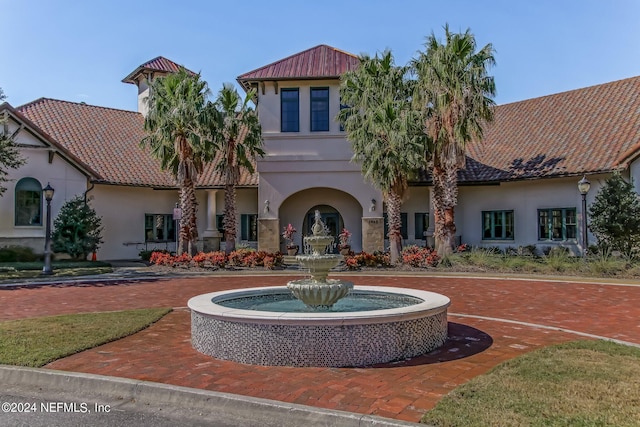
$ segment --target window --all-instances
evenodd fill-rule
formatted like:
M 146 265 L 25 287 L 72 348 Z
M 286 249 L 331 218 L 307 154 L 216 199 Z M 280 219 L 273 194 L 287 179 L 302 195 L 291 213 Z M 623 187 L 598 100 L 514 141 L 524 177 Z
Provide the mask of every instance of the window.
M 42 195 L 43 197 L 42 187 L 39 181 L 33 178 L 23 178 L 16 183 L 15 192 L 15 226 L 42 226 Z
M 340 110 L 346 109 L 350 107 L 349 106 L 341 103 L 340 106 Z M 344 130 L 344 126 L 341 121 L 340 124 L 340 130 L 342 133 L 345 129 Z
M 329 131 L 329 88 L 311 88 L 310 106 L 311 114 L 311 131 Z
M 258 241 L 257 230 L 257 222 L 258 214 L 241 214 L 241 240 L 248 241 Z
M 415 233 L 414 238 L 417 240 L 421 240 L 425 239 L 425 233 L 428 229 L 429 225 L 429 214 L 427 213 L 416 212 L 414 215 L 415 223 Z
M 514 213 L 513 209 L 508 211 L 482 211 L 483 219 L 483 240 L 514 240 Z
M 538 226 L 539 240 L 560 240 L 575 239 L 577 234 L 577 217 L 575 208 L 554 208 L 550 209 L 542 209 L 538 210 Z
M 299 92 L 298 88 L 283 88 L 281 91 L 281 132 L 299 132 Z
M 145 242 L 170 241 L 175 241 L 176 237 L 175 235 L 176 231 L 175 226 L 175 222 L 172 214 L 145 214 Z
M 407 213 L 401 213 L 401 235 L 403 239 L 408 239 L 408 232 L 407 221 L 408 217 Z M 384 239 L 388 239 L 389 228 L 388 227 L 388 217 L 386 212 L 383 213 L 384 223 Z
M 221 236 L 220 238 L 223 243 L 225 240 L 224 218 L 224 214 L 216 214 L 216 227 Z

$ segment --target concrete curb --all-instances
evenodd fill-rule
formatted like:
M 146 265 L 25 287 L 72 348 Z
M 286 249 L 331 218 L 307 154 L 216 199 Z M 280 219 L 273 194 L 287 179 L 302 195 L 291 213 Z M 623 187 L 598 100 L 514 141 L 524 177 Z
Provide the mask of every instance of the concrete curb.
M 389 427 L 415 426 L 419 424 L 373 416 L 340 411 L 336 411 L 277 401 L 151 382 L 89 374 L 33 368 L 0 365 L 0 383 L 8 389 L 19 387 L 22 392 L 48 396 L 52 400 L 73 399 L 86 402 L 90 399 L 116 407 L 145 412 L 161 412 L 200 421 L 223 422 L 233 425 L 288 426 Z

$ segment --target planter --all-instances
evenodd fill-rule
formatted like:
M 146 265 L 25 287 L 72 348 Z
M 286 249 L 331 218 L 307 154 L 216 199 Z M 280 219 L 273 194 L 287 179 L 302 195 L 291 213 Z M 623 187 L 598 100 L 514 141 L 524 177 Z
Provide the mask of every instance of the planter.
M 351 249 L 351 247 L 347 245 L 348 246 L 341 246 L 339 250 L 340 254 L 344 256 L 348 255 Z
M 299 246 L 295 245 L 297 246 L 287 246 L 287 254 L 290 256 L 294 256 L 298 254 Z

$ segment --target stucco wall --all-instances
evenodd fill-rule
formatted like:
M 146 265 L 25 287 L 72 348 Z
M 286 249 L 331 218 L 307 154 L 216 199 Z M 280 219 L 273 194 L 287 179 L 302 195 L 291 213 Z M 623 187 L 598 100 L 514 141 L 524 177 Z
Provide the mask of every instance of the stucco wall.
M 569 178 L 545 179 L 506 183 L 495 186 L 466 186 L 460 187 L 458 203 L 455 213 L 457 234 L 462 236 L 462 242 L 477 246 L 486 246 L 513 247 L 534 244 L 539 247 L 561 245 L 568 246 L 576 253 L 580 252 L 582 237 L 581 226 L 583 217 L 581 196 L 576 185 L 581 177 L 571 177 Z M 577 218 L 577 239 L 562 241 L 538 240 L 538 210 L 547 208 L 576 208 Z M 514 240 L 482 240 L 482 211 L 514 210 Z M 587 210 L 607 175 L 588 176 L 591 183 L 591 189 L 587 196 Z M 589 233 L 589 241 L 593 243 L 594 239 Z
M 172 214 L 175 204 L 178 200 L 178 190 L 155 190 L 148 188 L 141 188 L 101 185 L 97 185 L 89 194 L 91 198 L 91 204 L 102 218 L 105 230 L 103 234 L 105 241 L 98 252 L 98 258 L 103 260 L 124 259 L 136 259 L 141 250 L 164 249 L 175 251 L 175 242 L 161 243 L 145 243 L 144 224 L 145 214 Z M 257 213 L 257 191 L 253 189 L 238 189 L 237 194 L 237 209 L 238 239 L 240 230 L 240 214 L 247 213 Z M 197 190 L 198 208 L 198 229 L 201 239 L 207 226 L 207 193 L 203 190 Z M 223 192 L 219 191 L 216 195 L 216 213 L 222 214 L 224 209 Z
M 29 246 L 39 253 L 44 252 L 44 242 L 46 215 L 46 202 L 42 196 L 42 226 L 15 226 L 15 187 L 19 180 L 25 177 L 37 179 L 43 188 L 49 183 L 56 190 L 51 204 L 52 212 L 52 223 L 64 202 L 77 195 L 81 195 L 86 190 L 87 182 L 85 175 L 58 155 L 53 155 L 51 163 L 49 163 L 49 156 L 50 150 L 34 135 L 24 129 L 16 136 L 16 143 L 30 146 L 21 148 L 20 152 L 26 160 L 26 164 L 17 169 L 8 171 L 10 181 L 2 184 L 7 188 L 0 200 L 0 246 L 15 245 Z M 9 132 L 16 130 L 16 123 L 11 122 Z

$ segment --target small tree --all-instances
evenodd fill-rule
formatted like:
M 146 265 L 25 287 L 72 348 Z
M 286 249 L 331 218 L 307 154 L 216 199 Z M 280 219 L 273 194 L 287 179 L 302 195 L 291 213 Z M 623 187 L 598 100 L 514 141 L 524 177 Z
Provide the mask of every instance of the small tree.
M 594 202 L 589 209 L 590 221 L 589 228 L 597 238 L 600 248 L 616 250 L 629 259 L 636 258 L 640 244 L 640 197 L 632 184 L 624 180 L 620 174 L 616 172 L 611 177 L 607 179 L 595 198 Z
M 9 169 L 16 169 L 25 163 L 25 159 L 20 154 L 18 147 L 15 146 L 12 135 L 5 133 L 5 125 L 6 125 L 4 117 L 0 114 L 0 196 L 2 196 L 6 189 L 2 184 L 3 183 L 8 181 L 7 176 L 9 172 Z M 6 98 L 1 87 L 0 90 L 0 103 Z
M 86 259 L 88 254 L 97 250 L 102 241 L 102 233 L 103 229 L 101 219 L 91 207 L 79 195 L 64 204 L 54 222 L 54 230 L 52 234 L 52 245 L 54 252 L 66 253 L 76 260 Z

